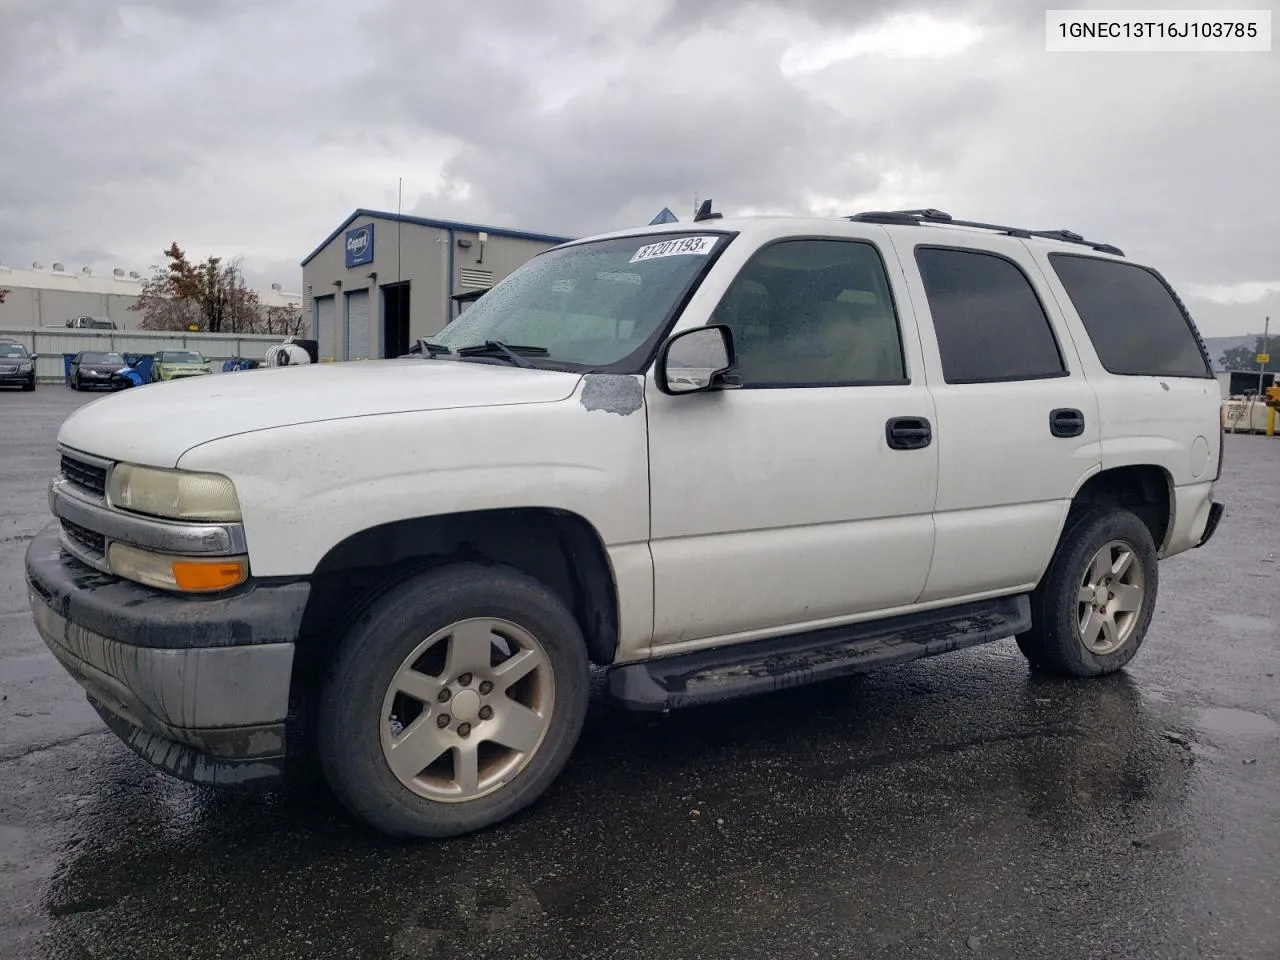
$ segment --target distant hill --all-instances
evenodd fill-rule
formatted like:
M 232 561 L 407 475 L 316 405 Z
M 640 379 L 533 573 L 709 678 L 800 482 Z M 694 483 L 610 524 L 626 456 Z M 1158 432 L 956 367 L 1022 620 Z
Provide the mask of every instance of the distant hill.
M 1213 337 L 1204 339 L 1205 345 L 1212 361 L 1214 370 L 1218 372 L 1222 370 L 1219 360 L 1223 353 L 1238 346 L 1247 346 L 1250 350 L 1254 349 L 1257 339 L 1262 335 L 1260 333 L 1230 337 Z M 1271 340 L 1275 343 L 1280 342 L 1280 338 L 1273 333 Z M 1272 348 L 1272 354 L 1276 353 L 1280 346 Z

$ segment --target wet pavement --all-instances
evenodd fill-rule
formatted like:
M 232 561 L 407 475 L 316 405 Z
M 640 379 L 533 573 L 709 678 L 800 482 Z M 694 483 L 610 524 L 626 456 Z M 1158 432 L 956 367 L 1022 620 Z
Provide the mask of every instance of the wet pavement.
M 57 422 L 84 398 L 44 385 L 35 394 L 0 394 L 0 885 L 0 958 L 95 958 L 771 958 L 1220 958 L 1274 960 L 1280 956 L 1280 453 L 1280 439 L 1228 437 L 1223 493 L 1229 510 L 1213 543 L 1161 566 L 1161 601 L 1144 649 L 1122 675 L 1081 684 L 1032 678 L 1011 640 L 832 684 L 657 719 L 620 713 L 597 696 L 579 751 L 551 793 L 527 813 L 484 834 L 415 846 L 386 841 L 355 824 L 324 794 L 227 795 L 182 784 L 153 771 L 109 734 L 31 627 L 22 580 L 22 551 L 45 519 L 44 486 L 56 467 L 53 438 Z

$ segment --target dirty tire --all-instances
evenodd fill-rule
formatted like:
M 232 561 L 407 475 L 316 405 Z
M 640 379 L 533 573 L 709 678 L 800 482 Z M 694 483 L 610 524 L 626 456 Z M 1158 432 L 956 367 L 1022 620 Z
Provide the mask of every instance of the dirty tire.
M 321 693 L 318 721 L 318 755 L 323 772 L 335 795 L 352 814 L 389 836 L 414 839 L 450 837 L 475 831 L 507 819 L 538 799 L 560 773 L 578 741 L 586 713 L 590 680 L 586 646 L 578 624 L 563 602 L 541 582 L 509 567 L 468 563 L 443 567 L 420 574 L 383 594 L 358 616 L 343 637 Z M 384 697 L 406 658 L 425 640 L 438 631 L 471 618 L 498 618 L 522 628 L 538 642 L 554 681 L 551 713 L 542 738 L 521 769 L 486 796 L 450 802 L 430 799 L 410 789 L 395 775 L 383 752 Z
M 1119 671 L 1135 656 L 1144 639 L 1156 604 L 1159 571 L 1157 551 L 1148 526 L 1131 511 L 1118 507 L 1096 506 L 1072 512 L 1044 578 L 1032 596 L 1032 629 L 1016 638 L 1019 648 L 1033 669 L 1079 678 L 1099 676 Z M 1114 541 L 1131 547 L 1142 581 L 1141 603 L 1126 637 L 1116 649 L 1100 653 L 1089 648 L 1082 637 L 1080 596 L 1082 584 L 1098 552 Z

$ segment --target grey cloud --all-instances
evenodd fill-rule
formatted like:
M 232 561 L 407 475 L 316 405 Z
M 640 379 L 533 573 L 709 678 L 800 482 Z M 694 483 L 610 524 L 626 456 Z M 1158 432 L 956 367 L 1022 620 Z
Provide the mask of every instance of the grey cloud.
M 1025 0 L 652 0 L 490 0 L 482 4 L 386 0 L 356 7 L 333 0 L 228 0 L 209 3 L 0 0 L 0 114 L 11 149 L 0 154 L 0 259 L 13 263 L 79 247 L 162 249 L 174 237 L 197 250 L 213 225 L 191 219 L 185 196 L 267 176 L 276 154 L 305 167 L 306 177 L 261 188 L 267 209 L 247 209 L 229 194 L 222 227 L 238 218 L 249 249 L 261 221 L 288 218 L 294 249 L 260 249 L 244 266 L 253 275 L 292 284 L 283 273 L 353 206 L 380 202 L 356 189 L 402 170 L 420 213 L 573 235 L 644 222 L 665 204 L 686 218 L 695 191 L 729 214 L 745 207 L 804 211 L 814 196 L 849 202 L 886 190 L 905 206 L 934 205 L 962 216 L 1080 230 L 1156 263 L 1181 285 L 1275 280 L 1280 209 L 1269 196 L 1280 131 L 1266 120 L 1280 112 L 1280 61 L 1273 55 L 1046 54 L 1043 5 Z M 801 76 L 784 76 L 779 61 L 794 39 L 832 39 L 910 13 L 929 13 L 979 26 L 986 34 L 975 46 L 945 60 L 856 57 Z M 1280 318 L 1280 295 L 1251 304 L 1191 303 L 1208 333 L 1250 329 L 1267 311 Z M 135 209 L 153 191 L 169 199 L 165 217 Z M 312 155 L 356 159 L 328 170 Z M 443 185 L 431 190 L 446 145 Z M 1097 6 L 1072 0 L 1054 8 Z

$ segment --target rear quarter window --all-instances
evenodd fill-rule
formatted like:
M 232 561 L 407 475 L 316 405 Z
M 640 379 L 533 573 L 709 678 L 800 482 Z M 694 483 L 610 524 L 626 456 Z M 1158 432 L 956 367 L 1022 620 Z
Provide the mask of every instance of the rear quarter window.
M 1199 378 L 1210 378 L 1213 374 L 1192 321 L 1164 280 L 1156 272 L 1141 266 L 1087 256 L 1057 253 L 1048 255 L 1051 265 L 1064 287 L 1089 336 L 1104 368 L 1115 375 Z

